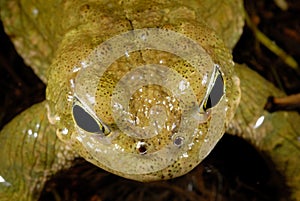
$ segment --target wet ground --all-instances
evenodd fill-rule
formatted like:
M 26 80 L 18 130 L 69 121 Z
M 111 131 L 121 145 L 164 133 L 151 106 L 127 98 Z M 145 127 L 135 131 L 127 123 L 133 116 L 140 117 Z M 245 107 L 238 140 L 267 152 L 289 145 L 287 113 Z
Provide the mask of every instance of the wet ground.
M 56 200 L 83 200 L 98 201 L 103 200 L 107 201 L 120 200 L 124 201 L 155 200 L 188 200 L 193 201 L 197 200 L 238 201 L 266 201 L 287 200 L 288 190 L 284 184 L 284 179 L 273 169 L 273 165 L 266 162 L 263 154 L 257 151 L 245 141 L 236 137 L 226 135 L 205 161 L 190 173 L 182 177 L 173 180 L 143 184 L 118 177 L 104 171 L 80 159 L 76 160 L 73 166 L 70 170 L 56 174 L 47 184 L 40 199 L 45 201 Z M 31 105 L 44 99 L 45 86 L 22 61 L 13 48 L 8 38 L 1 28 L 0 39 L 0 128 L 17 114 Z M 296 0 L 288 0 L 289 9 L 285 11 L 276 6 L 273 0 L 257 1 L 246 0 L 245 4 L 250 17 L 261 31 L 300 63 L 300 2 Z M 298 72 L 287 65 L 277 56 L 272 53 L 256 40 L 251 30 L 246 25 L 244 33 L 234 51 L 234 59 L 238 62 L 247 64 L 288 94 L 300 92 L 300 76 Z

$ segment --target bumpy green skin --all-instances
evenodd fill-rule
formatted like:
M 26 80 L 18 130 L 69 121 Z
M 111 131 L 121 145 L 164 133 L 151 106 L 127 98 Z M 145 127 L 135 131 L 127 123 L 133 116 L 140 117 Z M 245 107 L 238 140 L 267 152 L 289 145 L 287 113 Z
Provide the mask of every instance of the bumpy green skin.
M 227 48 L 231 49 L 238 39 L 242 31 L 243 19 L 242 1 L 237 1 L 192 1 L 186 3 L 174 1 L 170 2 L 164 0 L 147 2 L 141 1 L 68 1 L 64 2 L 58 1 L 0 1 L 1 14 L 7 33 L 11 35 L 18 51 L 47 85 L 47 100 L 29 109 L 17 117 L 2 130 L 0 136 L 0 142 L 5 145 L 0 154 L 9 156 L 1 158 L 0 165 L 0 174 L 8 183 L 0 182 L 0 200 L 35 200 L 48 176 L 63 168 L 67 168 L 75 155 L 70 149 L 70 147 L 83 156 L 89 159 L 89 154 L 79 146 L 70 141 L 70 137 L 63 135 L 64 128 L 68 128 L 69 133 L 75 132 L 74 124 L 70 111 L 72 104 L 68 99 L 71 91 L 70 82 L 76 75 L 73 71 L 78 64 L 91 54 L 92 50 L 107 39 L 128 30 L 147 27 L 162 27 L 167 26 L 192 38 L 200 43 L 216 62 L 224 66 L 232 66 L 231 56 L 220 40 L 216 38 L 214 32 L 223 40 Z M 292 196 L 295 200 L 299 197 L 300 169 L 297 161 L 300 155 L 298 138 L 300 127 L 292 123 L 300 121 L 299 115 L 292 113 L 284 113 L 268 114 L 262 110 L 264 102 L 269 95 L 283 95 L 266 81 L 253 72 L 239 65 L 236 69 L 241 81 L 242 96 L 239 108 L 233 120 L 229 125 L 227 130 L 233 134 L 239 135 L 249 140 L 256 146 L 267 153 L 275 163 L 277 167 L 287 178 L 287 183 L 292 187 Z M 229 84 L 227 89 L 230 97 L 229 110 L 226 122 L 231 120 L 239 95 L 238 90 L 234 84 Z M 187 29 L 194 28 L 185 22 L 180 28 L 171 25 L 176 24 L 189 21 L 201 24 L 199 29 Z M 266 115 L 265 122 L 257 129 L 252 128 L 256 121 L 262 114 Z M 148 175 L 144 175 L 142 180 L 154 180 Z M 125 177 L 133 178 L 133 176 L 121 175 Z M 55 136 L 56 131 L 60 140 Z M 233 82 L 229 76 L 229 83 Z M 102 167 L 91 159 L 94 163 Z
M 0 183 L 0 200 L 6 201 L 13 200 L 37 200 L 47 178 L 58 170 L 70 166 L 70 162 L 74 157 L 75 155 L 71 148 L 61 142 L 55 135 L 56 129 L 53 125 L 49 124 L 47 113 L 47 104 L 45 101 L 35 105 L 16 117 L 6 126 L 2 129 L 0 137 L 1 147 L 0 153 L 1 155 L 0 175 L 6 181 Z

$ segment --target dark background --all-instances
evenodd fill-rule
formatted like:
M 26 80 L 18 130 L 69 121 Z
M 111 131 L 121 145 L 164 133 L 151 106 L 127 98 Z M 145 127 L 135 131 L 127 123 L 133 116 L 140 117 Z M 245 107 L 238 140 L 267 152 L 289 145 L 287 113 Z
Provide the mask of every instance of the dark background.
M 284 178 L 273 169 L 273 165 L 268 163 L 263 154 L 257 151 L 245 141 L 236 137 L 225 135 L 209 157 L 190 173 L 182 177 L 172 180 L 144 184 L 124 179 L 106 172 L 86 162 L 82 159 L 77 159 L 71 169 L 57 174 L 49 180 L 39 200 L 74 200 L 107 201 L 120 200 L 124 201 L 155 200 L 187 200 L 194 201 L 198 200 L 231 201 L 267 201 L 286 200 L 288 195 L 288 189 L 284 184 Z M 23 62 L 14 49 L 9 39 L 5 34 L 1 25 L 0 33 L 0 129 L 16 115 L 33 104 L 42 101 L 45 96 L 45 86 Z M 245 5 L 250 17 L 260 30 L 300 63 L 300 4 L 298 0 L 288 0 L 289 9 L 285 12 L 276 6 L 272 0 L 246 0 Z M 249 28 L 245 26 L 243 34 L 233 53 L 235 62 L 244 63 L 258 72 L 288 94 L 300 92 L 300 74 L 288 66 L 279 58 L 258 42 Z

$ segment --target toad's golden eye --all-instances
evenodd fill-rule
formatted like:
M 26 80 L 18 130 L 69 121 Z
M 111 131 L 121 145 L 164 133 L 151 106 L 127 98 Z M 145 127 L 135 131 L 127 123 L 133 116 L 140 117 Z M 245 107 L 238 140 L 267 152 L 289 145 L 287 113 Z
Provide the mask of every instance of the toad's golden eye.
M 224 94 L 224 81 L 222 77 L 221 72 L 216 68 L 212 76 L 212 79 L 209 87 L 208 92 L 204 100 L 203 105 L 203 110 L 206 111 L 211 108 L 218 104 L 219 100 L 220 101 Z
M 98 120 L 86 110 L 84 108 L 77 100 L 76 102 L 73 106 L 72 110 L 73 118 L 77 126 L 83 130 L 90 133 L 99 134 L 105 134 L 109 133 L 109 129 L 108 129 Z

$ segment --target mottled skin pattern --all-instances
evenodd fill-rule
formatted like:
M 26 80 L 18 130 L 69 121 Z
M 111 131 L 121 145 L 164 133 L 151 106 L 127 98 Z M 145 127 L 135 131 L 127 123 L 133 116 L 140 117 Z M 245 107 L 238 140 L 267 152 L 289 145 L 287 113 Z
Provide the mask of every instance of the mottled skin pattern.
M 241 34 L 243 23 L 243 10 L 241 1 L 196 1 L 189 2 L 158 0 L 145 3 L 144 1 L 39 1 L 0 1 L 1 18 L 18 51 L 41 79 L 47 84 L 46 100 L 30 108 L 15 118 L 1 131 L 0 138 L 1 147 L 0 174 L 6 181 L 0 183 L 0 200 L 36 200 L 44 183 L 50 175 L 64 168 L 68 168 L 72 160 L 78 155 L 100 167 L 118 175 L 135 180 L 144 181 L 167 179 L 183 175 L 199 164 L 204 157 L 209 153 L 225 131 L 243 137 L 268 155 L 282 174 L 286 176 L 287 184 L 291 187 L 292 199 L 297 200 L 300 196 L 299 139 L 300 125 L 292 122 L 300 122 L 300 116 L 295 113 L 280 112 L 272 114 L 262 110 L 268 95 L 285 95 L 246 66 L 233 64 L 230 52 Z M 147 112 L 154 104 L 158 110 L 162 105 L 168 111 L 155 116 L 159 122 L 167 119 L 160 134 L 148 139 L 139 140 L 123 133 L 117 124 L 110 101 L 117 83 L 127 72 L 135 70 L 137 66 L 162 63 L 182 75 L 189 83 L 195 94 L 195 100 L 192 104 L 192 95 L 183 101 L 182 105 L 201 104 L 207 91 L 207 85 L 199 85 L 211 71 L 210 62 L 219 66 L 225 85 L 225 94 L 216 106 L 212 108 L 204 122 L 198 123 L 194 133 L 184 132 L 185 138 L 190 138 L 189 150 L 174 152 L 166 152 L 155 157 L 147 157 L 169 144 L 175 131 L 168 129 L 173 123 L 178 124 L 182 110 L 179 99 L 171 95 L 173 91 L 163 90 L 161 86 L 156 85 L 134 92 L 130 100 L 129 113 L 135 115 L 137 126 L 147 126 Z M 203 49 L 203 60 L 196 72 L 186 61 L 169 53 L 156 50 L 142 50 L 130 53 L 130 57 L 124 55 L 114 62 L 96 82 L 92 77 L 97 77 L 92 71 L 87 73 L 80 79 L 76 77 L 87 67 L 91 69 L 97 64 L 99 55 L 105 55 L 107 60 L 115 54 L 108 49 L 96 49 L 105 41 L 124 32 L 143 28 L 159 28 L 163 30 L 172 30 L 196 41 Z M 80 99 L 80 104 L 89 107 L 88 99 L 83 96 L 94 90 L 96 91 L 93 107 L 95 114 L 109 129 L 109 145 L 117 145 L 112 153 L 102 155 L 95 150 L 102 149 L 102 144 L 97 141 L 97 137 L 85 133 L 75 125 L 72 113 L 72 107 L 76 98 Z M 154 168 L 141 163 L 141 168 L 131 170 L 133 164 L 148 159 Z M 109 160 L 118 162 L 121 152 L 129 153 L 133 155 L 124 155 L 125 163 L 111 165 Z M 171 73 L 166 82 L 171 86 L 176 85 L 176 77 Z M 255 123 L 262 114 L 266 118 L 262 125 L 256 128 Z M 140 142 L 146 144 L 147 154 L 139 153 L 145 151 L 137 146 Z M 175 48 L 181 48 L 182 44 L 174 38 Z M 175 158 L 170 163 L 164 164 L 165 158 Z M 123 98 L 116 95 L 115 99 L 121 102 Z M 154 81 L 159 82 L 157 77 Z

